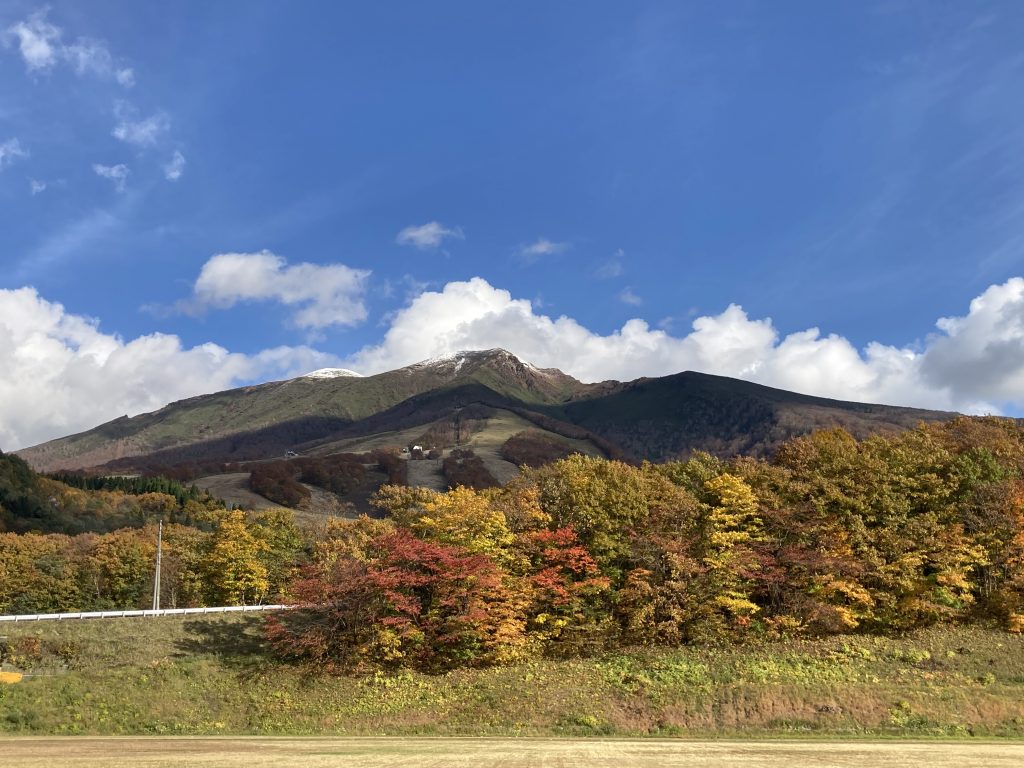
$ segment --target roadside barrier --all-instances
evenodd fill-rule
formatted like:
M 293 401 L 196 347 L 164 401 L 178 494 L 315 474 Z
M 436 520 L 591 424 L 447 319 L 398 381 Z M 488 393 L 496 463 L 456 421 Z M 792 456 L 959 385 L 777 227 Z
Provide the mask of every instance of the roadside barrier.
M 6 615 L 0 616 L 0 622 L 22 622 L 31 621 L 95 619 L 141 617 L 155 617 L 220 613 L 286 610 L 292 607 L 288 605 L 245 605 L 243 606 L 231 606 L 175 609 L 103 611 L 35 614 Z

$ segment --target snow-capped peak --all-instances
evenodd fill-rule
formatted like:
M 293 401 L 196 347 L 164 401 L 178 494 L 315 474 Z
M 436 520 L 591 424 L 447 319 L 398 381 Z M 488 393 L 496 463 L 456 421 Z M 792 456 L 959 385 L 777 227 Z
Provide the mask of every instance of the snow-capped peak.
M 312 379 L 330 379 L 342 377 L 362 377 L 362 374 L 356 372 L 348 369 L 340 368 L 322 368 L 303 375 L 299 378 Z
M 454 373 L 459 372 L 467 361 L 478 361 L 502 359 L 516 360 L 515 356 L 503 349 L 497 348 L 486 350 L 462 350 L 449 355 L 438 356 L 426 359 L 408 366 L 410 370 L 428 367 L 441 369 L 452 368 Z

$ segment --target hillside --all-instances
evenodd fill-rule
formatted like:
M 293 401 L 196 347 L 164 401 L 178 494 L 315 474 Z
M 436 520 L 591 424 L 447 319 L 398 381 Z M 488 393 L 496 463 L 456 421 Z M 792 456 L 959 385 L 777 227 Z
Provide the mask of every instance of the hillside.
M 766 456 L 788 439 L 822 428 L 842 426 L 858 438 L 910 428 L 921 422 L 944 421 L 954 414 L 926 410 L 851 402 L 809 396 L 734 379 L 689 371 L 661 378 L 639 379 L 602 395 L 581 399 L 547 411 L 594 433 L 619 447 L 628 457 L 660 461 L 687 456 L 696 448 L 724 457 L 740 455 Z
M 505 667 L 458 670 L 437 675 L 405 671 L 356 677 L 310 676 L 309 669 L 273 661 L 263 641 L 259 617 L 214 615 L 201 618 L 126 619 L 9 625 L 0 646 L 5 668 L 40 675 L 1 689 L 0 735 L 86 734 L 252 734 L 636 736 L 930 738 L 1006 737 L 1018 739 L 1024 734 L 1024 638 L 977 628 L 934 628 L 896 638 L 844 637 L 720 648 L 628 649 L 585 660 L 536 659 Z
M 552 434 L 587 442 L 603 454 L 637 460 L 679 458 L 701 449 L 721 456 L 770 454 L 782 441 L 824 426 L 843 426 L 856 436 L 905 429 L 921 421 L 946 420 L 951 414 L 915 409 L 838 401 L 788 392 L 733 379 L 691 372 L 628 382 L 583 383 L 555 369 L 539 369 L 502 350 L 461 353 L 365 378 L 346 371 L 322 371 L 290 380 L 235 389 L 173 403 L 153 413 L 120 418 L 88 431 L 17 452 L 40 471 L 102 467 L 129 472 L 151 464 L 170 465 L 204 461 L 246 461 L 278 457 L 288 450 L 323 453 L 326 446 L 373 440 L 395 433 L 441 425 L 455 430 L 467 408 L 482 407 L 508 411 Z

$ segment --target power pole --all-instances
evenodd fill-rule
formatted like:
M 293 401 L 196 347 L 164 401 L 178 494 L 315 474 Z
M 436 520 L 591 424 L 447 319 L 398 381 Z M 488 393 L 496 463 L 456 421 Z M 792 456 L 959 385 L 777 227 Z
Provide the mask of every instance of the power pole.
M 162 553 L 162 518 L 158 525 L 158 539 L 156 555 L 155 578 L 154 582 L 153 603 L 152 607 L 154 611 L 160 610 L 161 565 Z

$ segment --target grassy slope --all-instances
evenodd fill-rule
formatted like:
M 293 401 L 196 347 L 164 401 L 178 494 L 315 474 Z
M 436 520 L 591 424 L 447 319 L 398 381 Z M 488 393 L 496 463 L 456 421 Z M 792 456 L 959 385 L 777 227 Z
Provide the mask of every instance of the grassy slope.
M 406 672 L 355 679 L 312 676 L 295 667 L 276 664 L 264 656 L 259 633 L 260 617 L 205 617 L 27 624 L 4 627 L 8 646 L 30 650 L 38 637 L 43 659 L 20 665 L 43 675 L 15 685 L 0 686 L 0 733 L 71 733 L 490 734 L 933 736 L 1024 736 L 1024 638 L 976 628 L 930 630 L 902 639 L 853 637 L 727 649 L 642 650 L 616 653 L 599 659 L 568 661 L 543 660 L 489 670 L 461 670 L 436 677 Z
M 383 412 L 415 396 L 431 392 L 441 392 L 458 384 L 484 385 L 499 395 L 529 404 L 559 402 L 588 387 L 558 372 L 541 373 L 528 368 L 514 359 L 492 350 L 474 355 L 465 366 L 413 366 L 363 378 L 308 379 L 302 378 L 229 390 L 179 401 L 152 413 L 120 418 L 88 431 L 18 451 L 34 466 L 47 471 L 85 466 L 97 466 L 114 459 L 242 435 L 251 440 L 256 431 L 313 418 L 331 421 L 335 429 L 346 423 L 356 422 Z
M 549 435 L 585 455 L 598 456 L 602 455 L 598 449 L 588 441 L 564 438 L 540 428 L 525 419 L 505 410 L 498 410 L 495 416 L 489 419 L 485 427 L 471 437 L 466 446 L 472 449 L 482 460 L 485 466 L 500 483 L 505 484 L 520 473 L 518 467 L 502 458 L 501 449 L 505 442 L 514 435 L 525 430 L 531 430 Z
M 236 389 L 176 402 L 152 413 L 117 420 L 88 431 L 18 452 L 36 466 L 47 468 L 64 465 L 73 466 L 99 464 L 114 458 L 112 446 L 119 441 L 119 455 L 132 455 L 258 429 L 269 425 L 312 416 L 350 421 L 365 418 L 422 391 L 443 385 L 447 380 L 428 371 L 412 376 L 396 371 L 372 377 L 320 380 L 298 379 Z

